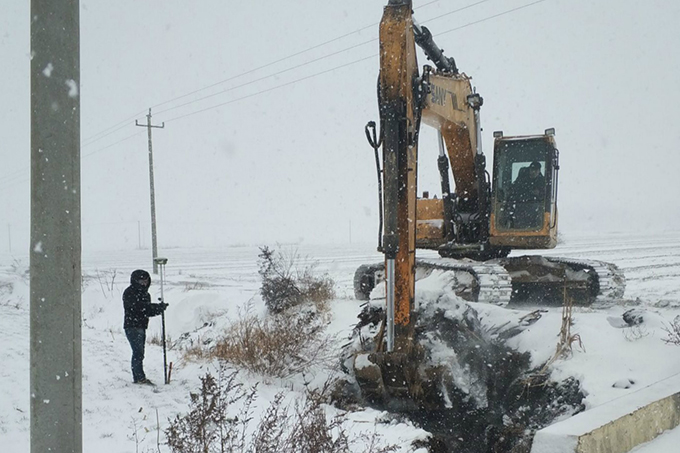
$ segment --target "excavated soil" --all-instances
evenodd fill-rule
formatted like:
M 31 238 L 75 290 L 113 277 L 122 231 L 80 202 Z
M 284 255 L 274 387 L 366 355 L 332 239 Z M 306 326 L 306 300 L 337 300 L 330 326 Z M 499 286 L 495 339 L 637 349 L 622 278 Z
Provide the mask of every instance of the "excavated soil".
M 505 342 L 482 327 L 476 311 L 464 303 L 445 301 L 420 313 L 416 326 L 416 339 L 426 352 L 426 359 L 438 364 L 445 363 L 449 373 L 436 384 L 438 391 L 430 394 L 425 401 L 421 401 L 419 410 L 397 411 L 394 404 L 378 406 L 376 408 L 389 411 L 398 417 L 405 417 L 433 435 L 425 447 L 432 453 L 446 452 L 477 453 L 497 452 L 512 453 L 529 452 L 534 433 L 560 417 L 572 415 L 583 410 L 583 394 L 578 380 L 571 378 L 561 382 L 551 381 L 548 375 L 538 373 L 541 367 L 531 369 L 529 354 L 519 352 L 507 346 Z M 382 310 L 368 304 L 360 315 L 356 333 L 361 332 L 363 348 L 372 347 L 372 341 L 366 341 L 366 327 L 376 327 L 382 318 Z M 356 384 L 352 384 L 351 372 L 348 368 L 350 376 L 340 402 L 354 401 L 366 405 Z

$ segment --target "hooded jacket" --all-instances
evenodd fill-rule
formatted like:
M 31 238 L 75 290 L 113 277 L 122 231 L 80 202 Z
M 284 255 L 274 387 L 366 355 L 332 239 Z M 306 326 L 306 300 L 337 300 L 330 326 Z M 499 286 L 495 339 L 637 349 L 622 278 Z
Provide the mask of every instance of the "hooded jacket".
M 151 295 L 147 292 L 151 281 L 149 273 L 143 270 L 136 270 L 131 274 L 130 281 L 131 285 L 124 291 L 122 298 L 125 312 L 124 321 L 124 329 L 131 328 L 142 328 L 146 329 L 148 326 L 149 318 L 161 314 L 164 310 L 164 304 L 151 304 Z M 148 285 L 144 285 L 139 281 L 147 278 Z

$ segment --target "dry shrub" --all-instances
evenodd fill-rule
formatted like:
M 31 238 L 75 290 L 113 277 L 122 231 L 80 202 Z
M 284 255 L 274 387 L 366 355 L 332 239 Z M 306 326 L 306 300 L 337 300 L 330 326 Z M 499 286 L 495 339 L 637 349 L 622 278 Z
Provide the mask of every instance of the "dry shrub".
M 265 303 L 270 312 L 277 314 L 306 302 L 312 302 L 322 308 L 324 304 L 335 296 L 334 289 L 334 281 L 327 275 L 317 276 L 314 271 L 316 263 L 301 264 L 303 260 L 296 251 L 284 254 L 266 246 L 262 246 L 258 256 L 260 260 L 258 272 L 263 280 L 260 292 Z
M 249 453 L 343 453 L 362 451 L 356 448 L 360 442 L 367 446 L 362 450 L 366 453 L 386 453 L 396 451 L 395 445 L 380 447 L 379 436 L 375 433 L 371 436 L 363 435 L 350 437 L 343 425 L 348 416 L 343 412 L 328 420 L 324 406 L 327 400 L 328 385 L 320 390 L 307 389 L 305 397 L 295 402 L 292 408 L 283 405 L 284 392 L 279 392 L 259 420 L 253 420 L 251 407 L 256 398 L 256 387 L 246 390 L 236 382 L 237 373 L 233 372 L 227 375 L 221 370 L 217 378 L 209 374 L 201 378 L 201 393 L 190 393 L 190 412 L 183 416 L 177 415 L 166 431 L 167 443 L 173 453 L 224 453 L 228 452 Z M 247 436 L 250 422 L 257 422 L 257 427 L 251 436 Z
M 176 415 L 165 432 L 167 439 L 167 443 L 173 453 L 182 453 L 242 452 L 246 450 L 246 429 L 250 420 L 249 415 L 251 406 L 256 394 L 255 386 L 247 391 L 236 381 L 237 373 L 233 372 L 225 376 L 221 370 L 217 379 L 210 374 L 201 377 L 201 388 L 199 393 L 190 393 L 190 412 L 183 416 Z M 230 415 L 230 410 L 240 404 L 238 415 Z
M 183 347 L 181 351 L 182 358 L 185 362 L 198 361 L 208 360 L 211 356 L 211 352 L 201 345 L 197 343 L 186 347 Z
M 312 306 L 298 310 L 290 310 L 285 313 L 261 319 L 247 310 L 239 313 L 238 318 L 228 329 L 212 350 L 212 356 L 254 373 L 274 377 L 284 378 L 307 370 L 314 365 L 324 365 L 333 361 L 332 338 L 324 333 L 325 321 L 319 312 Z
M 622 329 L 622 333 L 626 341 L 634 342 L 646 337 L 650 334 L 647 330 L 644 324 L 637 324 Z
M 673 321 L 667 326 L 663 330 L 667 333 L 667 338 L 662 341 L 668 344 L 680 345 L 680 315 L 675 317 Z

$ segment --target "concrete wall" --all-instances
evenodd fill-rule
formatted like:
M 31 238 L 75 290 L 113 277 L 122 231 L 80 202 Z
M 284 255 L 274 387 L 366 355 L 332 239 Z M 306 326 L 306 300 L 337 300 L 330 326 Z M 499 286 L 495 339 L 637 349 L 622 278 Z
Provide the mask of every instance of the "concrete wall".
M 671 429 L 680 425 L 680 376 L 674 376 L 583 412 L 575 416 L 547 427 L 537 432 L 532 447 L 531 453 L 626 453 L 639 444 L 650 441 L 667 429 Z

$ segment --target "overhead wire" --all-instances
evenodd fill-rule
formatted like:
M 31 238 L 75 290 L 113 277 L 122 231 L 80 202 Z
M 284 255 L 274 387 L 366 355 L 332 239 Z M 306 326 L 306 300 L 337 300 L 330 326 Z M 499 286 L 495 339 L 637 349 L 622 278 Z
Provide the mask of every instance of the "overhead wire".
M 266 89 L 235 99 L 208 107 L 192 112 L 166 120 L 164 122 L 169 122 L 188 117 L 200 113 L 224 106 L 241 100 L 249 98 L 306 80 L 325 74 L 332 71 L 362 62 L 369 59 L 377 57 L 379 54 L 372 55 L 356 60 L 316 73 L 273 87 Z M 548 0 L 538 0 L 532 3 L 510 9 L 500 13 L 447 30 L 443 32 L 438 32 L 435 36 L 439 36 L 496 18 L 515 12 L 546 1 Z M 427 22 L 437 19 L 451 13 L 447 13 L 443 15 L 428 19 Z M 482 3 L 490 0 L 482 0 L 477 3 Z M 356 46 L 362 45 L 367 43 L 363 43 Z
M 337 41 L 370 28 L 374 28 L 378 23 L 374 23 L 360 28 L 350 32 L 315 45 L 252 69 L 185 94 L 151 106 L 152 110 L 153 109 L 206 90 L 253 73 L 266 68 Z M 142 111 L 99 132 L 83 140 L 83 146 L 87 146 L 108 136 L 127 126 L 128 122 L 147 111 L 142 109 Z M 415 8 L 419 9 L 438 2 L 441 0 L 434 0 Z M 182 105 L 170 108 L 157 113 L 161 113 L 172 109 L 181 107 L 188 104 L 182 104 Z M 208 98 L 221 93 L 217 93 L 194 101 L 195 102 Z M 227 90 L 231 91 L 242 86 L 238 86 Z M 273 74 L 266 77 L 272 77 L 279 74 Z M 249 82 L 254 83 L 262 79 Z M 285 71 L 296 69 L 291 68 Z
M 231 81 L 244 76 L 248 75 L 276 64 L 295 57 L 324 46 L 365 30 L 373 28 L 380 23 L 373 23 L 363 27 L 307 48 L 270 62 L 242 73 L 238 74 L 191 92 L 157 104 L 151 107 L 152 109 L 192 95 L 200 92 Z M 441 0 L 433 0 L 418 7 L 415 9 L 420 9 L 438 2 Z M 482 3 L 485 1 L 491 1 L 489 0 L 483 0 Z
M 143 114 L 147 110 L 145 109 L 125 119 L 83 140 L 83 146 L 88 146 L 93 143 L 119 130 L 123 127 L 128 125 L 129 122 Z M 101 137 L 95 139 L 93 138 L 97 137 L 101 135 Z
M 16 184 L 27 180 L 30 175 L 28 167 L 23 169 L 18 170 L 0 179 L 0 192 L 10 188 Z M 105 150 L 139 135 L 145 134 L 144 130 L 139 132 L 132 134 L 89 153 L 80 155 L 82 160 L 95 154 Z
M 205 111 L 210 110 L 242 100 L 284 87 L 290 85 L 337 70 L 338 69 L 354 64 L 370 59 L 375 58 L 377 55 L 372 55 L 338 66 L 316 73 L 279 85 L 266 89 L 235 99 L 203 109 L 186 114 L 166 120 L 164 121 L 167 123 L 194 115 Z
M 114 146 L 124 141 L 126 141 L 132 138 L 147 133 L 143 131 L 140 131 L 125 137 L 113 143 L 98 149 L 87 154 L 82 155 L 82 158 L 86 158 L 91 156 L 101 151 L 105 150 Z
M 156 108 L 187 97 L 200 92 L 253 73 L 266 68 L 337 41 L 367 29 L 373 28 L 380 23 L 373 23 L 350 32 L 315 45 L 273 61 L 191 92 L 168 100 L 152 106 L 151 109 Z M 230 88 L 217 93 L 212 94 L 175 106 L 156 112 L 157 115 L 172 110 L 222 94 L 233 91 L 239 88 L 303 67 L 375 41 L 374 39 L 349 47 L 283 70 Z M 137 117 L 146 111 L 142 111 L 87 138 L 83 142 L 84 147 L 88 146 L 128 126 L 128 122 Z M 473 7 L 491 0 L 481 0 L 475 3 L 444 14 L 434 18 L 442 17 L 448 15 Z M 438 2 L 441 0 L 434 0 L 415 8 L 420 9 Z M 435 18 L 424 21 L 426 22 Z
M 457 27 L 441 32 L 436 33 L 436 36 L 440 36 L 451 32 L 460 30 L 464 28 L 484 22 L 518 11 L 547 1 L 548 0 L 537 0 L 537 1 L 507 10 L 505 11 L 476 21 L 470 22 L 464 25 Z
M 334 67 L 241 97 L 166 120 L 166 122 L 174 121 L 217 108 L 303 81 L 349 66 L 377 57 L 378 53 Z M 372 24 L 290 55 L 262 66 L 187 94 L 177 97 L 154 106 L 158 107 L 237 78 L 267 67 L 356 33 L 376 25 Z M 239 88 L 324 59 L 375 41 L 372 39 L 310 61 L 229 89 L 174 107 L 163 110 L 157 114 L 165 112 Z M 490 20 L 542 3 L 548 0 L 539 0 L 517 7 L 435 34 L 439 36 Z M 125 127 L 131 119 L 126 119 L 86 139 L 91 141 L 82 146 L 85 147 Z M 477 2 L 422 21 L 421 23 L 426 23 L 492 0 L 481 0 Z M 135 136 L 139 135 L 144 132 L 138 132 L 81 157 L 87 157 L 114 146 Z M 12 180 L 12 174 L 8 179 L 0 178 L 0 190 L 5 190 L 21 180 Z M 440 0 L 434 0 L 419 7 L 423 7 L 435 3 Z M 21 170 L 14 174 L 24 172 L 27 170 Z M 144 111 L 130 118 L 133 119 Z M 98 138 L 92 139 L 106 132 Z
M 156 112 L 157 115 L 207 99 L 227 93 L 235 90 L 282 74 L 315 63 L 368 44 L 374 43 L 378 38 L 374 38 L 316 58 L 285 69 L 229 88 L 225 90 L 196 99 Z M 462 11 L 492 0 L 479 0 L 477 2 L 426 20 L 421 23 L 426 23 L 439 18 Z M 275 63 L 271 63 L 252 70 L 217 83 L 205 88 L 210 88 L 258 70 L 269 66 Z M 291 57 L 303 53 L 334 41 L 341 38 L 339 37 L 290 56 Z M 345 37 L 358 32 L 365 28 L 374 27 L 378 24 L 365 27 L 354 32 L 343 35 Z M 276 61 L 276 62 L 283 61 L 289 57 Z M 435 2 L 431 2 L 423 6 L 428 5 Z M 204 89 L 195 91 L 195 93 Z M 156 105 L 162 105 L 166 103 Z

